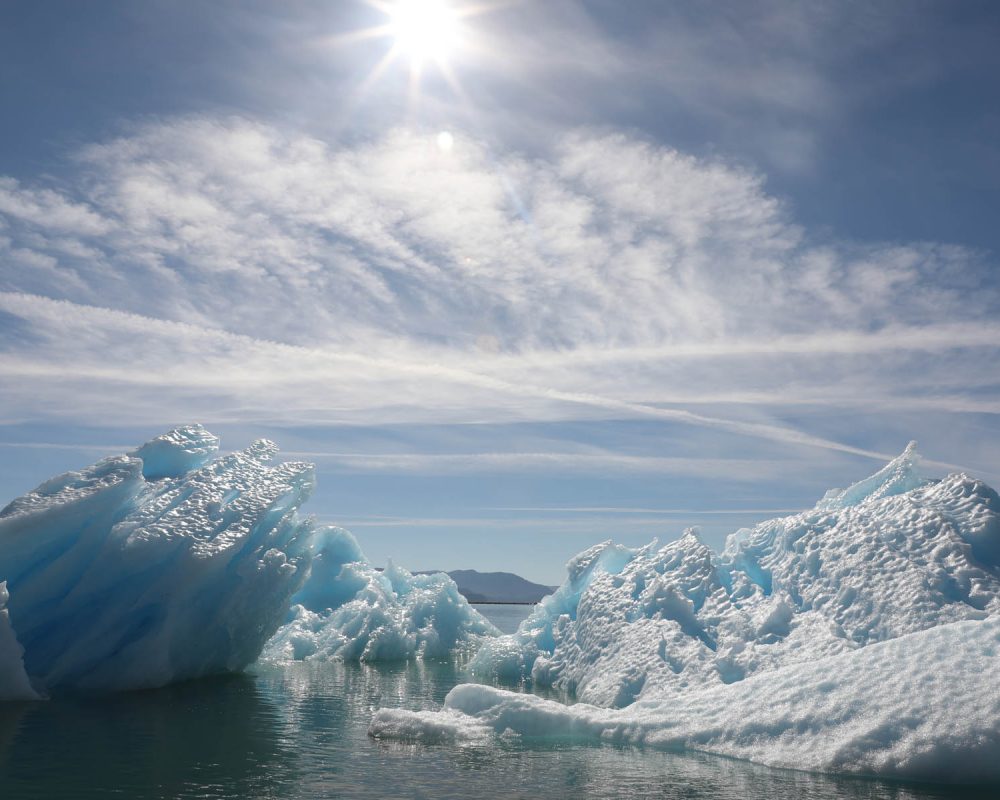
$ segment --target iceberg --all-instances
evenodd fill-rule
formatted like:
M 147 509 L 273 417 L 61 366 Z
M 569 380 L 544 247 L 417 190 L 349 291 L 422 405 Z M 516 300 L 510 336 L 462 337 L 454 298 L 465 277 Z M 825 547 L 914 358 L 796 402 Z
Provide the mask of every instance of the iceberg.
M 460 597 L 450 579 L 440 576 L 413 577 L 395 567 L 380 575 L 370 566 L 350 534 L 321 525 L 297 513 L 315 486 L 313 465 L 297 462 L 270 464 L 278 448 L 264 439 L 239 452 L 219 456 L 219 439 L 197 424 L 175 429 L 126 454 L 106 458 L 89 467 L 52 478 L 0 511 L 0 699 L 25 699 L 67 691 L 110 691 L 160 686 L 180 680 L 243 669 L 257 660 L 272 636 L 282 628 L 280 641 L 268 649 L 273 656 L 298 633 L 295 654 L 301 656 L 307 617 L 318 642 L 312 654 L 373 660 L 411 655 L 439 656 L 497 632 Z M 353 641 L 352 647 L 333 647 L 333 628 Z M 328 621 L 327 609 L 339 609 L 335 622 Z
M 539 604 L 514 635 L 487 640 L 469 666 L 479 683 L 550 687 L 579 702 L 569 705 L 491 686 L 465 684 L 451 691 L 441 712 L 379 711 L 369 732 L 376 737 L 428 740 L 478 738 L 490 735 L 558 735 L 703 750 L 783 767 L 953 780 L 1000 780 L 1000 693 L 993 684 L 1000 638 L 1000 497 L 984 483 L 959 473 L 936 482 L 922 477 L 913 444 L 881 471 L 847 489 L 831 491 L 812 509 L 736 532 L 718 555 L 689 530 L 677 541 L 631 549 L 605 541 L 569 561 L 566 582 Z
M 674 695 L 705 686 L 735 682 L 774 667 L 840 653 L 949 622 L 984 619 L 1000 610 L 1000 497 L 984 483 L 956 473 L 939 482 L 922 479 L 912 445 L 883 470 L 845 490 L 830 491 L 813 509 L 736 532 L 718 556 L 690 529 L 677 541 L 630 549 L 605 541 L 569 561 L 567 581 L 552 595 L 544 599 L 514 635 L 485 644 L 469 667 L 481 681 L 528 681 L 575 695 L 578 700 L 618 708 L 649 696 Z
M 242 451 L 216 458 L 220 441 L 200 426 L 186 426 L 159 437 L 128 454 L 106 458 L 89 467 L 52 478 L 0 511 L 0 573 L 10 595 L 6 605 L 10 629 L 23 653 L 23 667 L 36 692 L 46 694 L 69 689 L 102 691 L 158 686 L 182 679 L 242 669 L 252 662 L 285 617 L 290 601 L 307 576 L 315 525 L 297 516 L 298 506 L 309 496 L 314 484 L 313 467 L 299 462 L 269 465 L 277 447 L 263 439 Z
M 351 534 L 340 528 L 326 528 L 318 538 L 311 577 L 295 598 L 290 620 L 280 628 L 264 649 L 261 659 L 269 662 L 330 660 L 393 661 L 417 657 L 438 659 L 471 653 L 483 642 L 501 633 L 462 597 L 455 582 L 443 573 L 415 575 L 391 563 L 381 572 L 369 563 Z

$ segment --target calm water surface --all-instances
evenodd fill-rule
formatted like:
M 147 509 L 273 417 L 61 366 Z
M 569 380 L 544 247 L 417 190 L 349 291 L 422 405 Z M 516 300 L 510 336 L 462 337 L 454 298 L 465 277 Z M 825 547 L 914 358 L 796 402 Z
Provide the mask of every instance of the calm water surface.
M 557 742 L 466 746 L 386 744 L 370 740 L 365 733 L 373 712 L 380 707 L 437 708 L 462 675 L 459 665 L 411 663 L 376 667 L 335 663 L 258 669 L 252 674 L 199 681 L 154 691 L 18 705 L 0 704 L 0 799 L 35 798 L 521 798 L 717 798 L 721 800 L 756 798 L 829 798 L 923 800 L 951 797 L 999 797 L 998 793 L 833 778 L 762 768 L 729 759 Z M 480 609 L 505 630 L 530 611 L 530 606 L 484 606 Z
M 485 616 L 498 628 L 505 634 L 515 633 L 520 623 L 533 611 L 534 605 L 509 604 L 473 604 L 476 609 Z

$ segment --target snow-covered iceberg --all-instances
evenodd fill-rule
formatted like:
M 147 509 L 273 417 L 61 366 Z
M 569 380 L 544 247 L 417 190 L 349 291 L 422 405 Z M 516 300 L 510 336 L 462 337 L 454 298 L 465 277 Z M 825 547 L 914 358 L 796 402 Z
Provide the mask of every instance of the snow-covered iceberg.
M 632 550 L 607 542 L 585 551 L 569 563 L 567 582 L 540 604 L 514 635 L 487 642 L 470 665 L 477 681 L 518 681 L 556 688 L 583 702 L 571 706 L 486 686 L 462 685 L 449 694 L 443 713 L 380 711 L 370 728 L 373 736 L 427 738 L 482 737 L 486 732 L 569 735 L 702 749 L 778 766 L 953 779 L 1000 779 L 1000 691 L 994 678 L 1000 657 L 1000 497 L 982 482 L 957 474 L 936 482 L 921 478 L 913 445 L 884 469 L 846 490 L 829 492 L 812 510 L 736 532 L 718 556 L 691 531 L 675 542 Z
M 1000 609 L 1000 497 L 986 485 L 961 474 L 939 481 L 922 480 L 912 445 L 882 471 L 844 491 L 830 491 L 814 508 L 790 517 L 767 521 L 732 534 L 722 555 L 717 555 L 692 531 L 662 547 L 656 542 L 635 550 L 606 542 L 577 555 L 568 565 L 568 580 L 552 595 L 542 601 L 514 635 L 485 644 L 472 663 L 472 672 L 482 681 L 529 679 L 602 706 L 621 707 L 640 699 L 680 694 L 695 688 L 737 682 L 760 671 L 848 651 L 949 622 L 984 619 Z
M 447 576 L 408 577 L 401 569 L 379 576 L 347 533 L 318 525 L 297 513 L 315 485 L 312 465 L 295 462 L 270 465 L 277 447 L 264 439 L 239 452 L 218 457 L 219 440 L 199 425 L 178 428 L 125 455 L 106 458 L 89 467 L 52 478 L 0 511 L 0 699 L 28 698 L 65 690 L 116 690 L 164 685 L 177 680 L 242 669 L 256 660 L 267 642 L 283 624 L 280 641 L 268 650 L 274 655 L 295 638 L 301 658 L 307 617 L 317 641 L 314 653 L 374 659 L 407 655 L 440 655 L 496 632 L 463 600 Z M 351 643 L 333 647 L 333 630 Z M 330 608 L 338 609 L 335 623 L 326 619 Z M 295 619 L 287 626 L 294 599 Z
M 370 661 L 403 660 L 417 656 L 425 658 L 445 658 L 463 652 L 467 654 L 488 639 L 501 633 L 459 594 L 456 583 L 444 573 L 415 575 L 391 563 L 382 572 L 369 563 L 351 534 L 339 528 L 327 528 L 319 534 L 310 579 L 293 600 L 291 619 L 269 640 L 261 660 L 272 661 L 340 659 Z

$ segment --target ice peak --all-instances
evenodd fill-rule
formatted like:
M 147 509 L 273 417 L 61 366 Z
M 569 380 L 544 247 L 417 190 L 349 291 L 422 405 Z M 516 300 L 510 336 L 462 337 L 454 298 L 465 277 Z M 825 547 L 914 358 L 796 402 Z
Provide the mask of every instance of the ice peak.
M 680 539 L 688 543 L 702 545 L 703 541 L 701 535 L 701 529 L 697 526 L 693 526 L 687 528 L 684 530 Z
M 612 539 L 608 539 L 583 551 L 567 563 L 566 568 L 571 581 L 578 581 L 599 566 L 609 573 L 617 572 L 633 557 L 633 551 L 616 543 Z
M 910 441 L 900 455 L 890 461 L 881 469 L 872 475 L 844 489 L 830 489 L 816 505 L 816 509 L 822 511 L 834 511 L 866 502 L 904 493 L 925 485 L 927 481 L 920 473 L 919 465 L 921 458 L 916 449 L 917 445 L 916 441 Z

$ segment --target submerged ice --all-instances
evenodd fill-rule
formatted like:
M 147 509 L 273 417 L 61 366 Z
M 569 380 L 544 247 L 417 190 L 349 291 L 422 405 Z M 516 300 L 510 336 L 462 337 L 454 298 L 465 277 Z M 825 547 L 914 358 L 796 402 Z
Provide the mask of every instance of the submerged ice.
M 490 732 L 532 735 L 559 734 L 703 749 L 778 766 L 971 780 L 1000 778 L 1000 691 L 994 682 L 1000 643 L 1000 496 L 982 482 L 957 474 L 936 482 L 921 478 L 913 445 L 884 469 L 848 489 L 829 492 L 812 510 L 736 532 L 720 556 L 690 531 L 673 543 L 629 549 L 605 541 L 570 560 L 565 584 L 542 601 L 514 635 L 487 641 L 471 664 L 479 682 L 516 682 L 556 688 L 583 702 L 567 706 L 521 693 L 470 685 L 453 690 L 442 713 L 381 711 L 372 722 L 372 735 L 424 739 L 478 737 Z
M 28 698 L 63 690 L 115 690 L 163 685 L 174 681 L 243 668 L 256 660 L 270 638 L 282 627 L 281 643 L 295 641 L 292 657 L 303 657 L 306 619 L 317 642 L 312 654 L 373 659 L 442 654 L 467 645 L 468 637 L 496 633 L 459 595 L 448 577 L 430 576 L 410 581 L 401 570 L 383 578 L 371 568 L 349 534 L 317 525 L 297 513 L 315 485 L 312 465 L 294 462 L 270 465 L 277 446 L 263 439 L 240 452 L 218 456 L 219 439 L 198 425 L 175 429 L 126 454 L 104 459 L 89 467 L 52 478 L 0 511 L 0 699 Z M 278 644 L 268 650 L 272 655 L 286 650 Z M 326 609 L 339 609 L 333 621 Z

